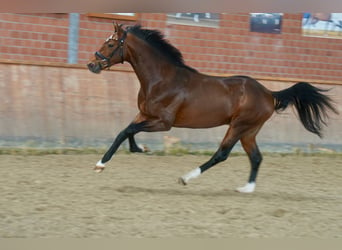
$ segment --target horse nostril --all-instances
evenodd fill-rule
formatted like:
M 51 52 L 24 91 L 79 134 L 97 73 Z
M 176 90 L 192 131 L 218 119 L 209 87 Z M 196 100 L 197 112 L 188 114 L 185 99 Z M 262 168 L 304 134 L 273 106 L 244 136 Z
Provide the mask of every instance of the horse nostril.
M 95 67 L 95 64 L 92 62 L 91 62 L 87 64 L 88 68 L 91 69 Z
M 88 68 L 91 72 L 96 73 L 100 73 L 101 69 L 102 69 L 101 66 L 102 65 L 100 65 L 95 62 L 89 62 L 87 65 Z

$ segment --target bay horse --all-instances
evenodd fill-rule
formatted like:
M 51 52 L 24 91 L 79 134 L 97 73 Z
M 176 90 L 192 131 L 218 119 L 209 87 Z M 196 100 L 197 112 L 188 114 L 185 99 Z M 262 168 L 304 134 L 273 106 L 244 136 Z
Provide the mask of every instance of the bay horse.
M 125 61 L 131 64 L 138 78 L 140 85 L 137 101 L 139 112 L 130 124 L 118 134 L 111 146 L 101 159 L 96 164 L 95 171 L 100 172 L 104 169 L 105 163 L 109 161 L 122 142 L 128 139 L 130 152 L 142 152 L 135 140 L 134 135 L 141 132 L 169 131 L 172 127 L 193 128 L 209 128 L 224 125 L 230 125 L 218 149 L 210 159 L 200 166 L 179 178 L 179 182 L 184 185 L 218 163 L 226 160 L 234 145 L 240 140 L 242 145 L 250 160 L 251 168 L 247 184 L 237 189 L 238 192 L 249 193 L 254 191 L 257 176 L 262 157 L 256 142 L 256 136 L 263 125 L 271 116 L 274 111 L 282 111 L 290 105 L 294 105 L 305 128 L 309 131 L 321 137 L 321 130 L 327 119 L 329 110 L 337 113 L 330 98 L 322 93 L 326 91 L 305 82 L 300 82 L 289 88 L 281 91 L 270 91 L 253 78 L 245 76 L 217 77 L 203 74 L 185 64 L 181 52 L 167 41 L 162 33 L 157 30 L 144 29 L 139 25 L 129 26 L 125 28 L 115 22 L 113 35 L 109 36 L 87 65 L 91 72 L 98 73 L 114 65 Z

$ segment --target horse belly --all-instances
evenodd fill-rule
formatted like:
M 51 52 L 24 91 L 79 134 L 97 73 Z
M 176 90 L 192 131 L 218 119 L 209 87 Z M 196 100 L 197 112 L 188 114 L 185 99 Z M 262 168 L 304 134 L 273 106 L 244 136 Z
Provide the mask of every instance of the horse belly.
M 226 108 L 221 105 L 206 105 L 202 103 L 201 105 L 191 105 L 183 106 L 178 112 L 175 119 L 174 126 L 175 127 L 198 128 L 207 128 L 214 127 L 226 124 L 229 124 L 230 120 L 230 115 Z

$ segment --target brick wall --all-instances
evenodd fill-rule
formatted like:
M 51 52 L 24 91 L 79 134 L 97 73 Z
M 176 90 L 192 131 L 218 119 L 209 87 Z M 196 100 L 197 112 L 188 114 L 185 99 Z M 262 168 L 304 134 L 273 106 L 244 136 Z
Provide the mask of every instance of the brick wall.
M 10 59 L 36 61 L 61 62 L 67 62 L 68 38 L 68 29 L 69 23 L 68 14 L 14 14 L 0 13 L 0 59 Z
M 264 34 L 249 31 L 249 13 L 221 14 L 220 26 L 216 28 L 168 24 L 164 13 L 140 13 L 137 20 L 145 27 L 161 30 L 171 42 L 182 51 L 187 64 L 203 72 L 219 74 L 240 74 L 263 77 L 294 78 L 298 80 L 308 80 L 342 82 L 342 39 L 336 39 L 305 37 L 301 36 L 301 14 L 283 14 L 282 34 Z M 68 14 L 8 14 L 0 13 L 0 59 L 8 59 L 67 63 L 68 35 L 68 27 L 69 23 Z M 92 54 L 112 31 L 111 20 L 103 18 L 91 17 L 83 13 L 80 17 L 79 63 L 84 65 Z M 127 24 L 136 23 L 132 21 L 122 21 Z M 131 68 L 127 64 L 126 68 Z

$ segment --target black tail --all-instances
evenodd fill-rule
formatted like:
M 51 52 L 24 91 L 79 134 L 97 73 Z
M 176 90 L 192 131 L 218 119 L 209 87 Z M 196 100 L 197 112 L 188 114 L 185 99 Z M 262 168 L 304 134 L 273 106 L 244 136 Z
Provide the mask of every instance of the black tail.
M 338 115 L 338 112 L 333 105 L 331 98 L 321 93 L 329 90 L 317 88 L 308 83 L 304 82 L 300 82 L 287 89 L 280 91 L 276 92 L 272 92 L 272 94 L 275 99 L 275 109 L 277 112 L 282 111 L 288 107 L 288 105 L 294 105 L 299 115 L 299 117 L 302 123 L 307 130 L 322 137 L 321 131 L 322 129 L 322 125 L 327 125 L 326 120 L 328 117 L 328 110 L 332 111 Z

